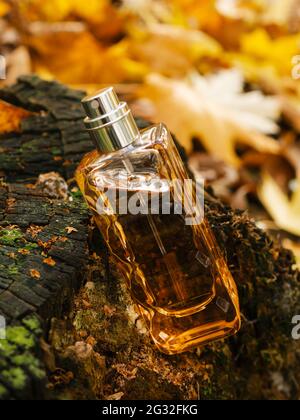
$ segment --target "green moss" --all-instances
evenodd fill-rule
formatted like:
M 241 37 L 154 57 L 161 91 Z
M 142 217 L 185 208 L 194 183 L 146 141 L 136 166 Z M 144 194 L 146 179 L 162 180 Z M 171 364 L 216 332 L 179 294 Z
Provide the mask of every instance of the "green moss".
M 98 313 L 92 310 L 81 310 L 83 311 L 78 311 L 74 320 L 74 326 L 77 331 L 82 330 L 80 329 L 85 329 L 89 323 L 93 320 L 97 319 Z
M 81 191 L 80 190 L 74 193 L 71 193 L 74 200 L 72 204 L 72 206 L 80 209 L 80 212 L 85 214 L 87 212 L 88 208 L 88 206 L 86 202 L 83 198 Z
M 17 347 L 15 344 L 11 343 L 7 340 L 1 340 L 0 351 L 0 356 L 3 357 L 9 358 L 10 357 L 16 352 L 17 348 Z
M 16 367 L 15 367 L 8 370 L 1 371 L 1 375 L 4 381 L 10 385 L 13 389 L 17 390 L 21 390 L 25 388 L 26 384 L 26 375 L 22 368 Z
M 31 354 L 27 352 L 26 353 L 20 354 L 15 356 L 11 359 L 12 363 L 18 367 L 23 367 L 25 370 L 30 372 L 32 376 L 33 376 L 37 379 L 44 379 L 45 377 L 45 372 L 41 367 L 41 365 L 38 359 L 36 358 Z
M 18 265 L 12 264 L 8 266 L 8 272 L 10 275 L 14 275 L 18 274 L 19 270 L 17 266 Z
M 31 317 L 26 318 L 22 321 L 23 323 L 23 325 L 36 335 L 41 335 L 42 333 L 40 322 L 37 317 L 33 316 Z
M 28 243 L 22 248 L 27 250 L 29 251 L 39 248 L 38 244 L 34 243 L 30 243 L 32 242 Z
M 34 335 L 30 332 L 24 327 L 20 326 L 15 326 L 7 329 L 7 340 L 11 343 L 23 348 L 23 349 L 27 350 L 28 349 L 32 349 L 35 345 Z
M 17 241 L 23 238 L 23 233 L 18 229 L 4 229 L 0 231 L 0 243 L 1 243 L 5 245 L 12 245 Z
M 51 150 L 52 155 L 57 156 L 63 155 L 62 154 L 62 150 L 56 147 L 53 147 Z

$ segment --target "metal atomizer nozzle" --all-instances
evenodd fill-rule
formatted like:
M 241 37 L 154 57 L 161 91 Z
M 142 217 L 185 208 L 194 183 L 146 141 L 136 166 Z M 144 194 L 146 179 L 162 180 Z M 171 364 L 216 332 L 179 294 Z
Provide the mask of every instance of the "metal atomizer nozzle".
M 84 121 L 86 127 L 90 135 L 96 146 L 101 152 L 108 153 L 124 148 L 136 140 L 141 135 L 132 114 L 126 102 L 120 102 L 116 93 L 113 87 L 109 87 L 101 90 L 95 94 L 84 98 L 82 104 L 87 116 Z

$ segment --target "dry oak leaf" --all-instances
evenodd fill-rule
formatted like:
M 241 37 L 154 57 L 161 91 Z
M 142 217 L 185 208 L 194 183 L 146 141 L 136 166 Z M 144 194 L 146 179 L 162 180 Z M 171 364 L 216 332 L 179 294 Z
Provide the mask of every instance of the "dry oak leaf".
M 292 194 L 290 198 L 281 188 L 269 172 L 264 171 L 262 175 L 262 180 L 258 190 L 258 194 L 261 201 L 279 228 L 295 235 L 300 236 L 300 149 L 297 145 L 293 145 L 287 149 L 283 149 L 282 153 L 294 167 L 296 172 L 296 178 L 292 180 Z
M 41 275 L 39 271 L 35 269 L 30 269 L 30 275 L 32 278 L 39 279 L 41 278 Z
M 280 102 L 274 97 L 267 97 L 258 91 L 243 93 L 243 75 L 237 70 L 227 70 L 207 77 L 203 77 L 196 73 L 192 74 L 186 80 L 172 80 L 157 74 L 149 75 L 141 92 L 142 96 L 150 99 L 150 111 L 148 116 L 152 117 L 156 122 L 164 121 L 189 152 L 192 148 L 192 137 L 200 138 L 207 150 L 213 155 L 225 161 L 230 164 L 238 166 L 240 162 L 235 150 L 236 141 L 250 146 L 261 152 L 277 154 L 280 149 L 279 144 L 266 134 L 275 134 L 280 130 L 275 121 L 280 117 Z
M 65 229 L 68 235 L 69 234 L 70 234 L 74 232 L 78 232 L 79 231 L 75 228 L 71 226 L 66 227 Z
M 300 179 L 297 180 L 297 187 L 290 199 L 282 190 L 271 176 L 265 171 L 262 176 L 262 181 L 258 191 L 259 197 L 265 207 L 268 211 L 279 228 L 295 235 L 300 236 Z

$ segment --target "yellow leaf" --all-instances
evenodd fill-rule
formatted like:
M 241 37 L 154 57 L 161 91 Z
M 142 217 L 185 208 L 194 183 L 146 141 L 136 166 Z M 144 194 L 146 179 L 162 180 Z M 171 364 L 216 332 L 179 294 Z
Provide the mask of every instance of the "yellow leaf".
M 168 76 L 177 76 L 184 75 L 192 68 L 196 66 L 200 58 L 205 57 L 219 57 L 222 53 L 222 48 L 219 43 L 209 36 L 199 31 L 185 28 L 180 26 L 161 24 L 151 24 L 143 31 L 138 31 L 133 27 L 131 29 L 130 52 L 133 58 L 145 64 L 151 72 L 158 72 Z
M 64 20 L 72 16 L 77 16 L 86 19 L 90 18 L 94 20 L 102 18 L 105 9 L 109 4 L 108 0 L 91 0 L 84 2 L 81 0 L 53 0 L 49 1 L 33 0 L 25 0 L 27 1 L 22 1 L 18 4 L 20 11 L 26 19 L 31 20 L 51 21 L 55 22 Z
M 218 30 L 222 24 L 222 18 L 220 14 L 216 8 L 216 0 L 167 0 L 167 3 L 171 5 L 173 10 L 174 16 L 176 16 L 177 21 L 186 23 L 189 27 L 191 20 L 197 22 L 199 27 L 204 29 L 211 33 Z
M 129 47 L 126 40 L 115 44 L 110 47 L 103 46 L 91 33 L 86 31 L 82 32 L 53 32 L 32 36 L 29 40 L 30 46 L 35 52 L 33 63 L 35 72 L 55 78 L 67 84 L 102 83 L 116 83 L 126 80 L 136 80 L 142 78 L 146 71 L 145 66 L 129 58 Z
M 0 16 L 4 16 L 5 15 L 9 12 L 10 8 L 10 5 L 6 2 L 8 1 L 2 0 L 0 0 Z
M 195 74 L 191 75 L 189 79 L 183 80 L 172 80 L 157 74 L 150 75 L 142 92 L 143 97 L 150 99 L 152 105 L 150 115 L 154 121 L 161 121 L 166 123 L 186 148 L 190 152 L 192 145 L 192 137 L 200 138 L 207 150 L 214 155 L 233 165 L 239 165 L 240 161 L 235 152 L 235 145 L 237 141 L 248 145 L 261 152 L 278 153 L 279 149 L 278 143 L 266 135 L 278 132 L 278 127 L 275 121 L 280 116 L 280 109 L 279 102 L 274 97 L 266 97 L 260 92 L 243 93 L 243 77 L 237 70 L 220 72 L 216 75 L 205 77 Z
M 283 36 L 272 40 L 270 36 L 264 29 L 258 29 L 250 33 L 243 35 L 241 39 L 241 54 L 232 54 L 231 56 L 235 63 L 248 63 L 248 66 L 252 66 L 252 71 L 257 77 L 266 70 L 273 72 L 276 75 L 291 77 L 292 65 L 292 58 L 298 54 L 300 50 L 300 34 Z
M 298 185 L 293 194 L 291 199 L 284 193 L 269 173 L 264 172 L 262 176 L 262 181 L 258 191 L 260 199 L 265 207 L 268 211 L 279 228 L 295 235 L 300 236 L 300 179 L 297 180 Z

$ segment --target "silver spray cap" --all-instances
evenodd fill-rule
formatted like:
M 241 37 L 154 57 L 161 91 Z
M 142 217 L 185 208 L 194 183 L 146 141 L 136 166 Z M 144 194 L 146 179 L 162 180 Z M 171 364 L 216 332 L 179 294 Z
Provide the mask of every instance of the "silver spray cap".
M 126 147 L 138 138 L 140 134 L 137 126 L 130 110 L 125 102 L 120 102 L 116 93 L 113 87 L 109 87 L 101 90 L 90 96 L 85 97 L 82 101 L 82 104 L 87 116 L 84 121 L 87 129 L 97 148 L 104 153 L 109 153 Z

